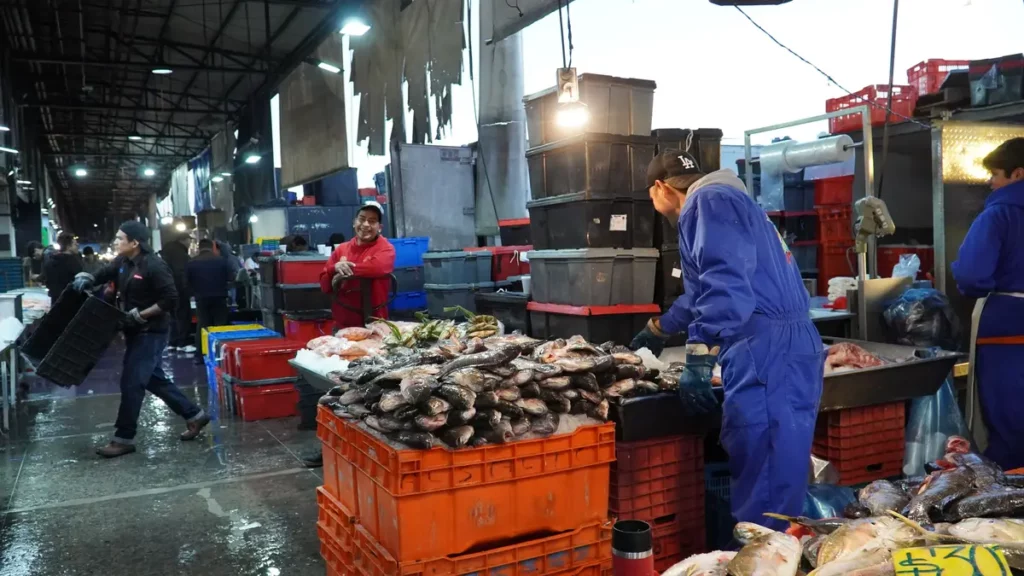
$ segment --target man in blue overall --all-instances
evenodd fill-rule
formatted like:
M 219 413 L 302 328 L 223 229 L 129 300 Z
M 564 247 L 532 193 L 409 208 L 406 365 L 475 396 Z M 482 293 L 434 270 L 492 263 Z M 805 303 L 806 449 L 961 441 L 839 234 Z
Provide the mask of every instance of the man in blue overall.
M 1007 470 L 1024 466 L 1024 248 L 1024 138 L 1015 138 L 1005 142 L 983 159 L 983 166 L 992 174 L 989 181 L 992 191 L 985 201 L 984 207 L 969 229 L 951 269 L 958 288 L 963 295 L 978 300 L 972 320 L 971 352 L 968 412 L 973 434 L 987 456 Z M 980 415 L 973 409 L 980 402 Z
M 806 496 L 811 448 L 824 371 L 822 341 L 808 314 L 808 295 L 790 251 L 764 211 L 746 194 L 744 184 L 728 169 L 704 175 L 696 159 L 687 152 L 671 151 L 658 155 L 648 167 L 649 192 L 657 211 L 677 224 L 685 292 L 662 317 L 653 319 L 633 340 L 632 348 L 646 347 L 659 356 L 669 335 L 687 332 L 686 366 L 679 383 L 684 409 L 691 415 L 711 412 L 719 406 L 711 387 L 711 373 L 716 361 L 721 364 L 724 395 L 721 441 L 729 456 L 733 516 L 738 521 L 748 521 L 783 530 L 787 523 L 764 517 L 765 511 L 799 516 Z M 721 347 L 717 358 L 712 348 Z

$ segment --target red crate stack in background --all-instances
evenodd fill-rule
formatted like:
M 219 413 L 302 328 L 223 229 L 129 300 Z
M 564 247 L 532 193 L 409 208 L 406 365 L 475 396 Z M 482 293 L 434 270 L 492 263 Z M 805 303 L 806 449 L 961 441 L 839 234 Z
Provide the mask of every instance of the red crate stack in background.
M 818 219 L 818 246 L 817 255 L 818 281 L 818 294 L 823 296 L 828 294 L 828 281 L 835 277 L 854 275 L 855 271 L 851 264 L 857 260 L 850 249 L 854 246 L 853 227 L 853 211 L 852 207 L 854 176 L 850 175 L 822 179 L 815 181 L 815 209 Z
M 904 456 L 906 413 L 905 402 L 894 403 L 821 413 L 817 422 L 812 453 L 816 456 L 830 461 L 839 473 L 839 485 L 851 485 L 860 484 L 901 474 Z
M 916 92 L 918 96 L 937 93 L 950 72 L 962 70 L 967 71 L 970 65 L 970 60 L 956 60 L 928 59 L 908 69 L 908 83 Z
M 890 118 L 890 124 L 902 122 L 913 116 L 917 98 L 917 91 L 910 85 L 894 85 L 891 99 L 888 85 L 870 85 L 857 92 L 826 101 L 826 112 L 833 112 L 853 108 L 867 104 L 869 108 L 870 125 L 884 125 L 887 113 L 886 108 L 890 106 L 893 113 Z M 829 132 L 834 134 L 857 131 L 863 129 L 861 114 L 852 113 L 829 118 Z
M 609 496 L 609 514 L 619 520 L 640 520 L 650 523 L 652 530 L 656 571 L 660 572 L 690 555 L 703 552 L 705 547 L 703 437 L 685 435 L 630 442 L 616 442 L 616 461 L 612 466 Z

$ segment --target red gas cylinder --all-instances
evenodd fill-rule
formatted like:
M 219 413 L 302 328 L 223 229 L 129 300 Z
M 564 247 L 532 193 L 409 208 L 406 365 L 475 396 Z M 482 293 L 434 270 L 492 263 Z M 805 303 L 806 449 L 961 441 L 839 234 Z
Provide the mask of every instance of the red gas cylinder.
M 655 576 L 652 533 L 650 525 L 644 521 L 634 520 L 617 521 L 613 526 L 612 540 L 613 570 L 613 576 Z

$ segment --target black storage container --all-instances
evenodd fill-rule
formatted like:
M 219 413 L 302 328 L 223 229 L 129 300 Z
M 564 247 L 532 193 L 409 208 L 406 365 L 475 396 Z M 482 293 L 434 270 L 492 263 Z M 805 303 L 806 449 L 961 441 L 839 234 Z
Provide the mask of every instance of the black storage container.
M 1014 102 L 1021 100 L 1024 96 L 1021 91 L 1024 86 L 1024 54 L 1013 54 L 998 58 L 982 60 L 971 61 L 968 71 L 971 94 L 971 105 L 977 107 Z
M 655 222 L 653 227 L 654 229 L 653 235 L 655 247 L 663 249 L 673 246 L 678 246 L 678 232 L 677 223 L 656 212 L 654 215 Z
M 702 172 L 709 173 L 720 169 L 722 130 L 710 128 L 688 129 L 668 128 L 652 130 L 652 136 L 656 142 L 656 155 L 671 149 L 687 151 L 699 161 Z
M 283 314 L 274 310 L 262 309 L 262 325 L 268 329 L 272 330 L 280 334 L 284 334 L 284 325 Z
M 622 136 L 607 134 L 586 133 L 577 136 L 530 149 L 526 154 L 528 164 L 532 197 L 537 199 L 568 194 L 582 193 L 585 198 L 619 198 L 624 197 L 649 198 L 646 181 L 647 168 L 654 156 L 654 138 L 642 136 Z
M 425 282 L 424 269 L 423 265 L 418 267 L 397 268 L 392 272 L 397 281 L 397 293 L 418 292 L 423 291 Z
M 319 284 L 299 284 L 289 285 L 283 284 L 273 285 L 261 284 L 261 299 L 263 309 L 284 312 L 317 310 L 330 309 L 334 295 L 323 293 Z
M 493 293 L 477 293 L 475 297 L 477 314 L 492 315 L 504 324 L 506 334 L 517 330 L 525 334 L 530 334 L 529 315 L 527 309 L 529 295 L 521 292 L 497 292 Z
M 71 322 L 88 297 L 86 293 L 76 291 L 69 286 L 61 294 L 56 301 L 52 303 L 50 310 L 41 318 L 37 327 L 28 338 L 21 348 L 22 353 L 37 362 L 46 356 Z
M 534 200 L 527 203 L 530 214 L 531 236 L 535 250 L 579 248 L 646 248 L 654 246 L 654 210 L 652 201 L 626 198 L 608 199 L 587 199 L 583 192 Z
M 616 423 L 616 442 L 634 442 L 684 434 L 703 435 L 717 423 L 720 425 L 720 415 L 716 414 L 699 417 L 687 417 L 678 394 L 666 392 L 654 395 L 623 399 L 618 403 L 611 404 L 609 412 L 609 420 Z M 716 394 L 721 400 L 721 389 L 717 389 Z
M 683 293 L 682 273 L 680 261 L 681 261 L 678 245 L 670 245 L 661 248 L 657 266 L 654 302 L 664 302 L 669 299 L 673 300 Z
M 651 317 L 660 315 L 660 308 L 657 304 L 645 305 L 624 305 L 600 307 L 581 307 L 531 302 L 527 306 L 530 318 L 530 336 L 539 339 L 564 338 L 579 335 L 591 342 L 602 342 L 613 341 L 619 344 L 628 345 L 634 336 L 642 330 Z
M 277 283 L 276 264 L 277 260 L 277 256 L 265 256 L 257 258 L 257 261 L 261 283 L 273 286 Z
M 78 385 L 85 379 L 121 328 L 124 313 L 97 297 L 88 296 L 49 351 L 36 367 L 36 374 L 61 386 L 69 387 Z
M 508 219 L 498 220 L 501 243 L 504 246 L 527 246 L 532 245 L 532 241 L 529 218 L 521 218 L 517 219 Z

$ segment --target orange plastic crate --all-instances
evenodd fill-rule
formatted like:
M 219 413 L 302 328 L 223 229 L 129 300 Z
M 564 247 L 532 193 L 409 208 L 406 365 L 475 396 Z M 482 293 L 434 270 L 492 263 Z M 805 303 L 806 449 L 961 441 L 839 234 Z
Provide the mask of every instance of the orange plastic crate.
M 894 429 L 904 429 L 906 421 L 906 408 L 904 402 L 892 403 L 831 411 L 823 413 L 818 417 L 816 435 L 821 434 L 821 429 L 825 429 L 829 437 L 843 438 L 864 435 Z
M 451 575 L 526 576 L 543 576 L 559 574 L 598 575 L 611 570 L 611 524 L 605 521 L 580 527 L 552 536 L 463 555 L 400 563 L 362 526 L 356 526 L 356 545 L 358 552 L 355 567 L 358 572 L 367 576 Z
M 659 477 L 657 467 L 666 464 L 703 462 L 703 437 L 686 435 L 631 442 L 620 442 L 615 445 L 616 461 L 613 467 L 617 475 L 631 472 L 636 473 L 635 481 L 641 481 L 652 478 Z
M 334 446 L 342 443 L 339 439 L 332 444 L 326 442 L 322 443 L 324 487 L 327 492 L 355 515 L 358 516 L 358 500 L 355 493 L 355 469 L 352 463 L 344 458 Z
M 346 553 L 337 542 L 333 541 L 331 537 L 325 533 L 323 527 L 318 524 L 317 528 L 320 538 L 320 553 L 325 562 L 327 576 L 351 576 L 356 573 L 353 565 L 354 561 L 353 557 L 351 553 Z
M 848 205 L 842 206 L 835 205 L 831 206 L 816 206 L 818 225 L 818 242 L 823 243 L 849 243 L 854 240 L 852 231 L 853 227 L 852 206 Z
M 344 550 L 351 554 L 353 550 L 353 541 L 355 526 L 357 521 L 355 515 L 334 498 L 322 487 L 317 487 L 318 515 L 318 525 Z
M 903 430 L 899 430 L 881 437 L 874 435 L 875 441 L 868 443 L 863 443 L 859 445 L 842 447 L 831 445 L 827 442 L 820 442 L 816 439 L 811 450 L 817 457 L 832 461 L 839 461 L 856 460 L 896 452 L 904 448 L 905 434 Z
M 704 487 L 702 482 L 699 487 L 690 486 L 685 489 L 674 489 L 630 500 L 609 502 L 609 514 L 613 517 L 621 519 L 633 519 L 651 522 L 658 518 L 674 515 L 679 518 L 694 519 L 704 519 Z
M 853 197 L 853 193 L 854 175 L 849 175 L 815 180 L 814 183 L 814 205 L 819 206 L 842 205 L 852 205 Z
M 331 411 L 321 406 L 318 415 L 318 435 L 325 445 L 336 449 L 339 501 L 353 512 L 363 527 L 397 562 L 460 554 L 471 548 L 542 532 L 558 532 L 607 519 L 610 462 L 614 456 L 614 424 L 581 427 L 572 433 L 499 445 L 453 451 L 442 447 L 429 450 L 396 450 L 367 431 L 335 416 Z M 348 485 L 347 477 L 354 475 L 354 485 Z
M 819 427 L 816 431 L 814 438 L 814 449 L 845 451 L 880 445 L 885 446 L 897 442 L 903 442 L 905 438 L 905 428 L 901 426 L 890 426 L 890 428 L 856 436 L 843 436 L 835 437 L 826 435 L 827 428 Z
M 623 502 L 646 498 L 653 494 L 669 491 L 677 493 L 683 498 L 690 498 L 703 497 L 703 491 L 696 491 L 697 486 L 703 487 L 704 479 L 703 462 L 698 470 L 687 471 L 671 476 L 633 483 L 620 483 L 613 474 L 610 484 L 610 497 L 612 502 Z

